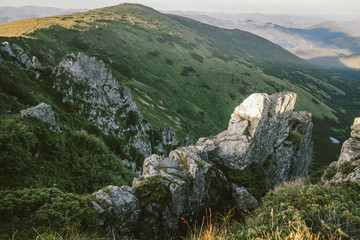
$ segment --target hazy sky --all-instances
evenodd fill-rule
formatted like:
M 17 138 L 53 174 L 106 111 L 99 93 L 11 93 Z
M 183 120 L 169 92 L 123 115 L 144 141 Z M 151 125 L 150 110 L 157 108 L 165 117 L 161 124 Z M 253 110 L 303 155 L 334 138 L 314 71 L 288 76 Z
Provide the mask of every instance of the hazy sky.
M 134 0 L 123 1 L 109 0 L 31 0 L 0 0 L 0 7 L 5 6 L 26 6 L 30 5 L 37 6 L 45 6 L 63 8 L 85 8 L 90 9 L 119 4 L 124 2 L 139 3 L 149 6 L 158 10 L 180 10 L 203 11 L 234 13 L 252 13 L 256 12 L 261 13 L 273 13 L 296 14 L 328 14 L 351 15 L 360 15 L 360 0 L 215 0 Z

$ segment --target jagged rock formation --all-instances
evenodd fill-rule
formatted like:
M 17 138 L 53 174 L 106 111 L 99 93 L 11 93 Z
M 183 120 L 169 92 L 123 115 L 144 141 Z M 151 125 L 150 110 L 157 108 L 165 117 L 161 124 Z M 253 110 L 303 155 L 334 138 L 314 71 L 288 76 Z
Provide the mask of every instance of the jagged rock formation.
M 181 217 L 189 221 L 201 216 L 205 207 L 216 209 L 235 206 L 240 210 L 249 210 L 258 206 L 258 200 L 265 194 L 267 190 L 284 181 L 306 176 L 309 162 L 312 156 L 312 146 L 311 135 L 312 129 L 311 114 L 304 112 L 292 112 L 296 99 L 296 94 L 287 92 L 270 95 L 264 94 L 253 94 L 237 107 L 231 117 L 228 129 L 214 137 L 199 139 L 196 145 L 176 149 L 170 153 L 168 157 L 153 155 L 144 160 L 142 176 L 133 180 L 134 195 L 140 206 L 140 214 L 138 222 L 134 224 L 132 229 L 120 230 L 125 235 L 130 232 L 141 239 L 148 239 L 156 236 L 163 239 L 176 235 Z M 92 203 L 96 205 L 102 199 L 95 196 L 96 200 Z M 102 219 L 106 225 L 106 218 Z
M 155 143 L 151 143 L 148 135 L 150 128 L 148 124 L 144 122 L 141 114 L 132 96 L 129 88 L 120 85 L 117 80 L 113 77 L 111 71 L 107 69 L 104 63 L 94 57 L 91 58 L 81 52 L 76 55 L 72 54 L 66 56 L 58 66 L 52 70 L 53 86 L 58 92 L 62 93 L 64 103 L 68 103 L 78 110 L 78 113 L 86 116 L 88 120 L 92 122 L 106 132 L 117 136 L 126 137 L 130 144 L 147 157 L 154 151 L 160 154 L 166 155 L 177 146 L 191 143 L 189 137 L 179 141 L 176 138 L 175 130 L 171 127 L 165 126 L 160 130 L 161 141 Z M 36 56 L 30 57 L 26 54 L 25 50 L 16 44 L 11 44 L 7 41 L 0 44 L 0 50 L 7 54 L 15 59 L 15 63 L 23 68 L 34 72 L 36 79 L 41 78 L 41 72 L 37 69 L 42 67 Z M 124 163 L 129 167 L 135 170 L 139 167 L 133 162 L 124 159 Z M 0 67 L 6 63 L 0 57 Z
M 34 56 L 30 59 L 23 49 L 19 46 L 16 44 L 11 44 L 8 42 L 3 42 L 0 47 L 1 50 L 8 53 L 10 56 L 16 58 L 26 69 L 33 68 L 41 68 L 41 65 L 38 59 Z
M 56 77 L 54 88 L 63 94 L 63 102 L 74 104 L 78 107 L 79 114 L 87 116 L 88 120 L 94 123 L 106 132 L 119 136 L 128 135 L 133 146 L 146 156 L 150 156 L 151 148 L 146 131 L 149 131 L 149 126 L 143 122 L 142 116 L 134 101 L 130 91 L 127 87 L 121 86 L 101 60 L 98 60 L 94 57 L 90 58 L 83 53 L 79 53 L 76 57 L 74 54 L 67 55 L 57 68 L 54 68 L 53 73 Z
M 51 105 L 49 105 L 45 103 L 40 103 L 40 104 L 34 107 L 29 108 L 25 110 L 22 110 L 20 111 L 21 117 L 27 117 L 29 116 L 37 118 L 43 122 L 46 123 L 50 124 L 50 129 L 56 132 L 60 132 L 60 130 L 59 126 L 56 125 L 55 119 L 55 115 L 53 110 L 52 109 Z
M 93 201 L 92 203 L 97 211 L 100 213 L 104 213 L 106 211 L 103 208 L 107 209 L 110 206 L 115 206 L 106 214 L 111 215 L 112 213 L 114 221 L 112 221 L 112 224 L 105 226 L 109 232 L 115 232 L 127 234 L 131 234 L 131 231 L 137 227 L 137 223 L 139 218 L 140 210 L 139 202 L 134 195 L 134 191 L 129 187 L 124 186 L 120 188 L 119 187 L 111 185 L 96 192 L 95 197 L 96 195 L 97 202 Z M 101 225 L 105 224 L 101 221 Z
M 193 144 L 192 141 L 186 133 L 186 135 L 184 139 L 180 139 L 179 141 L 176 135 L 175 129 L 166 125 L 165 125 L 157 131 L 152 130 L 149 135 L 151 143 L 152 151 L 154 153 L 159 154 L 157 155 L 167 156 L 170 152 L 170 151 L 175 149 L 176 147 L 183 146 L 188 146 Z
M 338 161 L 332 162 L 329 166 L 325 171 L 323 177 L 322 175 L 322 180 L 326 185 L 331 184 L 343 184 L 349 182 L 355 183 L 360 186 L 360 117 L 355 118 L 353 125 L 351 127 L 351 137 L 343 143 L 340 156 Z
M 160 136 L 161 138 L 158 144 L 153 148 L 157 149 L 155 150 L 161 154 L 167 151 L 166 150 L 165 148 L 170 148 L 177 147 L 178 145 L 178 141 L 176 137 L 176 134 L 174 129 L 166 125 L 164 127 L 160 129 Z

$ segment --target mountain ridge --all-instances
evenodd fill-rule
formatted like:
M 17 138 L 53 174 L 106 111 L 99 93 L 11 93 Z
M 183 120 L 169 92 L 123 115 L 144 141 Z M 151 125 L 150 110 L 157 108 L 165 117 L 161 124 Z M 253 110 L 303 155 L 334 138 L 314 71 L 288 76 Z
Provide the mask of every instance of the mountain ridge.
M 228 30 L 214 27 L 181 17 L 162 13 L 141 5 L 123 4 L 115 6 L 74 14 L 27 20 L 0 25 L 0 34 L 14 37 L 1 37 L 1 41 L 7 41 L 18 44 L 31 56 L 36 56 L 43 65 L 51 68 L 57 65 L 66 54 L 82 52 L 90 56 L 94 56 L 102 60 L 120 83 L 130 88 L 137 104 L 145 119 L 155 128 L 161 128 L 165 124 L 174 128 L 181 137 L 187 133 L 193 138 L 214 134 L 224 128 L 228 114 L 232 111 L 232 107 L 253 92 L 262 92 L 273 93 L 283 89 L 298 93 L 298 103 L 295 110 L 307 110 L 313 113 L 315 126 L 328 122 L 334 130 L 330 134 L 340 140 L 345 131 L 340 126 L 349 114 L 353 119 L 353 106 L 348 103 L 355 98 L 358 85 L 350 80 L 313 66 L 266 40 L 249 33 L 238 30 Z M 324 129 L 319 132 L 314 131 L 318 137 L 315 149 L 324 148 L 328 140 Z M 29 25 L 18 26 L 23 22 Z

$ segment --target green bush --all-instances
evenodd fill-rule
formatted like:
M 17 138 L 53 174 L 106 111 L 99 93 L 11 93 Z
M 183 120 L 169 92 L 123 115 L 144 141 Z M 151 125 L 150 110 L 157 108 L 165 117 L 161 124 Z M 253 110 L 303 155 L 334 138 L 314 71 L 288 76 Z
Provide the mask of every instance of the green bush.
M 120 158 L 110 151 L 102 139 L 98 138 L 83 131 L 74 131 L 66 127 L 62 127 L 62 133 L 56 133 L 49 130 L 49 125 L 42 122 L 34 118 L 22 118 L 18 115 L 10 115 L 0 118 L 0 162 L 1 166 L 0 173 L 0 189 L 9 189 L 28 187 L 50 187 L 55 186 L 63 190 L 79 193 L 90 193 L 106 185 L 129 185 L 135 174 L 124 166 Z
M 324 179 L 329 180 L 330 180 L 336 175 L 337 171 L 337 170 L 335 166 L 329 166 L 326 170 L 324 174 Z
M 238 185 L 238 186 L 242 186 L 246 188 L 256 199 L 259 199 L 265 195 L 268 189 L 267 181 L 266 180 L 266 176 L 263 168 L 260 164 L 256 163 L 252 163 L 252 164 L 243 170 L 239 170 L 228 168 L 224 169 L 223 171 L 225 174 L 230 180 L 232 182 Z
M 296 143 L 297 149 L 300 145 L 302 140 L 302 137 L 300 133 L 296 131 L 290 131 L 288 136 L 286 140 L 293 142 L 295 145 Z
M 152 203 L 157 203 L 162 206 L 164 206 L 171 201 L 171 197 L 166 188 L 161 182 L 161 176 L 159 175 L 155 175 L 157 176 L 148 177 L 135 188 L 135 195 L 139 200 L 141 199 L 145 199 L 145 205 Z
M 82 196 L 70 193 L 65 193 L 56 188 L 39 188 L 37 189 L 7 190 L 1 192 L 0 201 L 0 239 L 11 238 L 12 234 L 16 231 L 16 238 L 35 239 L 36 233 L 33 229 L 41 233 L 49 230 L 49 228 L 55 231 L 62 231 L 67 228 L 72 227 L 82 231 L 90 231 L 94 232 L 99 230 L 98 227 L 99 221 L 97 212 L 91 205 L 89 196 Z
M 313 234 L 318 234 L 327 240 L 329 236 L 345 239 L 353 238 L 358 240 L 360 236 L 360 188 L 356 185 L 350 185 L 333 188 L 320 185 L 305 184 L 304 182 L 296 182 L 294 183 L 286 184 L 271 191 L 263 198 L 263 206 L 253 213 L 253 218 L 247 222 L 246 230 L 241 232 L 241 236 L 245 236 L 249 238 L 255 237 L 264 232 L 272 232 L 275 228 L 282 229 L 280 238 L 287 236 L 290 233 L 291 227 L 295 222 L 304 222 Z

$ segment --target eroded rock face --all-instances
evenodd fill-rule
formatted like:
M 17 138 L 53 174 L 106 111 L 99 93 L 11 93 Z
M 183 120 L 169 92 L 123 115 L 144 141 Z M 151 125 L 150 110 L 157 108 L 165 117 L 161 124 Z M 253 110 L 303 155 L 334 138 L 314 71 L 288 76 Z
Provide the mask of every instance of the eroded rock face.
M 331 163 L 329 167 L 325 171 L 322 177 L 322 181 L 326 184 L 343 184 L 349 182 L 355 183 L 360 186 L 360 117 L 355 118 L 353 125 L 351 127 L 351 137 L 343 143 L 340 156 L 337 162 Z
M 92 201 L 94 208 L 99 212 L 101 221 L 101 225 L 106 225 L 106 230 L 110 232 L 116 232 L 125 235 L 130 235 L 137 227 L 140 212 L 140 208 L 138 200 L 133 194 L 134 194 L 133 190 L 129 187 L 124 186 L 120 188 L 116 186 L 110 185 L 100 190 L 94 193 L 95 201 Z
M 243 170 L 253 163 L 257 163 L 265 167 L 264 170 L 267 176 L 267 180 L 270 187 L 278 183 L 296 178 L 305 176 L 307 173 L 308 165 L 311 159 L 313 146 L 311 139 L 312 129 L 311 114 L 306 112 L 293 112 L 294 105 L 296 100 L 296 93 L 283 92 L 273 95 L 261 94 L 257 93 L 252 95 L 236 108 L 230 119 L 228 129 L 214 137 L 210 138 L 200 139 L 196 145 L 201 150 L 203 155 L 207 155 L 209 160 L 220 166 L 233 169 Z
M 180 139 L 179 141 L 176 135 L 175 129 L 166 125 L 165 124 L 162 128 L 157 131 L 152 131 L 150 135 L 152 136 L 150 136 L 152 147 L 154 151 L 153 152 L 163 156 L 168 156 L 171 151 L 172 150 L 179 146 L 187 146 L 192 145 L 192 141 L 187 134 L 184 139 Z
M 82 52 L 76 56 L 73 54 L 66 56 L 64 60 L 59 64 L 58 68 L 54 68 L 53 74 L 57 77 L 53 87 L 63 94 L 63 102 L 67 102 L 76 105 L 80 114 L 87 116 L 88 120 L 94 123 L 106 132 L 119 136 L 128 135 L 133 146 L 146 156 L 150 156 L 151 148 L 146 131 L 149 130 L 149 126 L 143 122 L 142 116 L 134 101 L 130 91 L 127 87 L 121 86 L 106 67 L 104 63 L 94 57 L 90 58 Z
M 236 206 L 238 210 L 247 211 L 257 207 L 260 199 L 270 188 L 284 181 L 306 176 L 309 162 L 312 156 L 312 146 L 311 135 L 312 129 L 311 114 L 306 112 L 293 112 L 294 105 L 296 100 L 296 93 L 284 92 L 272 95 L 262 94 L 253 94 L 237 107 L 231 116 L 228 129 L 214 137 L 199 139 L 195 146 L 182 147 L 170 152 L 169 157 L 154 155 L 149 156 L 144 162 L 142 176 L 133 180 L 134 195 L 139 201 L 141 211 L 138 225 L 143 227 L 136 230 L 137 236 L 142 239 L 160 238 L 165 239 L 175 236 L 181 224 L 180 217 L 190 222 L 197 218 L 202 216 L 204 208 L 221 209 Z
M 25 110 L 22 110 L 20 111 L 21 117 L 27 117 L 29 116 L 37 118 L 43 122 L 47 123 L 51 125 L 50 129 L 57 132 L 60 132 L 60 128 L 56 125 L 55 119 L 55 115 L 53 110 L 52 109 L 51 105 L 49 105 L 45 103 L 40 103 L 40 104 L 34 107 L 29 108 Z
M 41 66 L 40 62 L 38 60 L 35 56 L 30 59 L 29 57 L 21 47 L 16 44 L 11 44 L 8 42 L 3 42 L 0 46 L 0 50 L 1 50 L 8 53 L 11 56 L 17 59 L 21 65 L 22 64 L 26 69 L 33 68 L 40 68 Z

